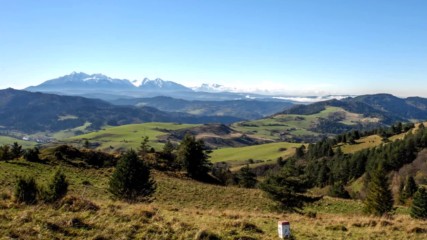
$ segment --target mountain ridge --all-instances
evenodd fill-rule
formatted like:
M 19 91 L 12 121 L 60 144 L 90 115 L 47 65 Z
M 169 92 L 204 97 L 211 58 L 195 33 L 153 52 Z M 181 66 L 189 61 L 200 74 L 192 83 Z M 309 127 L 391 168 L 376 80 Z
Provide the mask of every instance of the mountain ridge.
M 3 130 L 13 130 L 25 132 L 50 131 L 56 131 L 73 128 L 84 125 L 87 121 L 91 123 L 91 127 L 94 131 L 105 125 L 111 125 L 115 126 L 133 123 L 154 122 L 152 121 L 166 122 L 189 123 L 205 123 L 209 122 L 228 123 L 243 120 L 240 118 L 225 116 L 197 116 L 185 113 L 174 112 L 172 113 L 161 111 L 152 107 L 147 107 L 117 106 L 102 100 L 85 98 L 76 96 L 67 96 L 19 90 L 10 89 L 0 90 L 0 115 L 3 116 L 0 120 L 0 126 L 3 126 Z

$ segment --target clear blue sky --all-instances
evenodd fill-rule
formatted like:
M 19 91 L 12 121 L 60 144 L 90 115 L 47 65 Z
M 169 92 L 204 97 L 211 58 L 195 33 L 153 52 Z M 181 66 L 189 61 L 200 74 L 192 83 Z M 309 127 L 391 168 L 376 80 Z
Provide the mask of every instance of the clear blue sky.
M 380 92 L 388 92 L 402 96 L 415 95 L 427 96 L 427 0 L 225 0 L 175 0 L 131 1 L 59 0 L 45 1 L 0 0 L 0 88 L 12 87 L 21 88 L 76 71 L 91 73 L 102 73 L 113 77 L 135 79 L 159 77 L 189 85 L 197 85 L 204 82 L 222 84 L 231 86 L 282 89 L 288 94 L 329 93 L 356 94 Z

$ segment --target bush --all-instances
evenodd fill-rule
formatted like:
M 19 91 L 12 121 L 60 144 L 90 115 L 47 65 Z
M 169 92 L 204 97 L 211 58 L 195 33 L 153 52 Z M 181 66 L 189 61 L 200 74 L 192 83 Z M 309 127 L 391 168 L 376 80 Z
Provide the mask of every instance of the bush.
M 34 149 L 29 149 L 25 150 L 25 151 L 23 155 L 24 159 L 31 162 L 36 162 L 40 161 L 38 154 L 39 154 L 39 149 L 36 147 L 32 148 Z
M 28 204 L 32 204 L 36 203 L 36 199 L 38 190 L 35 180 L 31 177 L 18 177 L 18 179 L 15 188 L 14 196 L 17 202 L 20 202 Z
M 47 187 L 44 191 L 41 191 L 41 197 L 44 201 L 49 202 L 54 202 L 59 200 L 63 198 L 67 193 L 68 189 L 68 185 L 69 185 L 65 175 L 59 170 L 54 173 L 54 174 L 50 182 Z

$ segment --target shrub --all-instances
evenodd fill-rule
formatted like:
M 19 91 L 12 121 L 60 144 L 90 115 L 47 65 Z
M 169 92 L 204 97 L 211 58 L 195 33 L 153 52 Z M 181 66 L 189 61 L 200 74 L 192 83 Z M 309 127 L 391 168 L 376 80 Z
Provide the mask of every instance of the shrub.
M 44 201 L 49 202 L 54 202 L 63 198 L 66 194 L 68 190 L 68 185 L 69 185 L 65 175 L 59 170 L 57 170 L 54 174 L 50 182 L 47 187 L 44 191 L 41 191 L 41 197 Z
M 15 188 L 14 196 L 17 202 L 20 202 L 28 204 L 32 204 L 36 202 L 36 200 L 38 189 L 35 181 L 34 178 L 30 177 L 18 177 L 18 179 Z
M 24 159 L 31 162 L 36 162 L 40 161 L 38 154 L 39 154 L 39 149 L 36 147 L 32 148 L 34 149 L 29 149 L 25 150 L 25 151 L 23 155 Z

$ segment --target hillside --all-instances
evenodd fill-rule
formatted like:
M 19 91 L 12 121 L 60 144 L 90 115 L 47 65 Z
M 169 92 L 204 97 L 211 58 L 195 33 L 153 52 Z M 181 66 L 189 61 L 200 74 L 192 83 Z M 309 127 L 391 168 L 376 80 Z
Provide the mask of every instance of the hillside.
M 318 112 L 310 114 L 278 114 L 265 118 L 259 120 L 240 122 L 232 124 L 233 128 L 250 136 L 256 136 L 277 141 L 302 142 L 308 143 L 317 141 L 323 138 L 345 132 L 354 129 L 370 129 L 380 125 L 378 117 L 366 117 L 361 114 L 352 113 L 339 107 L 327 106 Z
M 161 111 L 151 107 L 116 106 L 106 102 L 99 100 L 80 97 L 62 96 L 52 94 L 36 93 L 9 89 L 4 90 L 0 90 L 0 124 L 2 131 L 17 131 L 26 133 L 47 132 L 54 132 L 62 130 L 75 128 L 90 122 L 89 129 L 95 130 L 100 128 L 105 125 L 110 125 L 115 126 L 134 123 L 153 122 L 200 123 L 212 122 L 229 123 L 240 120 L 239 118 L 223 116 L 199 116 L 183 113 L 169 113 Z
M 379 118 L 381 123 L 388 125 L 395 123 L 397 121 L 422 121 L 427 119 L 427 99 L 418 97 L 405 98 L 401 98 L 388 94 L 374 94 L 372 95 L 363 95 L 352 98 L 351 97 L 340 100 L 333 100 L 315 103 L 308 105 L 299 105 L 283 112 L 285 114 L 294 114 L 309 115 L 317 113 L 329 106 L 342 108 L 347 111 L 354 113 L 361 114 L 366 117 L 370 117 Z
M 406 213 L 406 208 L 400 208 L 397 215 L 392 218 L 373 218 L 361 214 L 361 205 L 360 201 L 327 198 L 307 208 L 307 211 L 317 212 L 315 217 L 293 213 L 282 214 L 271 210 L 271 203 L 260 190 L 210 185 L 180 177 L 157 172 L 154 175 L 158 185 L 158 190 L 152 203 L 138 203 L 130 204 L 119 201 L 112 201 L 105 190 L 112 169 L 82 169 L 66 166 L 62 166 L 70 182 L 70 191 L 67 197 L 57 205 L 42 204 L 26 206 L 14 203 L 10 198 L 15 174 L 33 174 L 42 184 L 49 176 L 54 166 L 45 164 L 23 162 L 19 161 L 0 162 L 0 167 L 5 170 L 0 173 L 0 179 L 2 196 L 0 203 L 2 211 L 0 215 L 0 234 L 8 238 L 31 239 L 50 239 L 54 238 L 69 239 L 84 238 L 109 239 L 134 238 L 147 239 L 203 239 L 201 235 L 211 235 L 211 239 L 246 239 L 277 240 L 277 221 L 285 219 L 290 221 L 292 234 L 297 239 L 314 239 L 318 238 L 335 239 L 359 239 L 364 238 L 387 239 L 397 238 L 424 239 L 427 231 L 422 221 L 410 219 Z
M 387 94 L 376 94 L 374 95 L 365 95 L 352 98 L 351 97 L 340 100 L 331 100 L 304 105 L 297 105 L 286 110 L 265 118 L 257 120 L 234 123 L 233 128 L 246 134 L 269 139 L 296 142 L 315 142 L 325 137 L 332 136 L 353 130 L 364 131 L 389 126 L 397 122 L 416 122 L 427 120 L 427 99 L 416 97 L 403 99 Z

